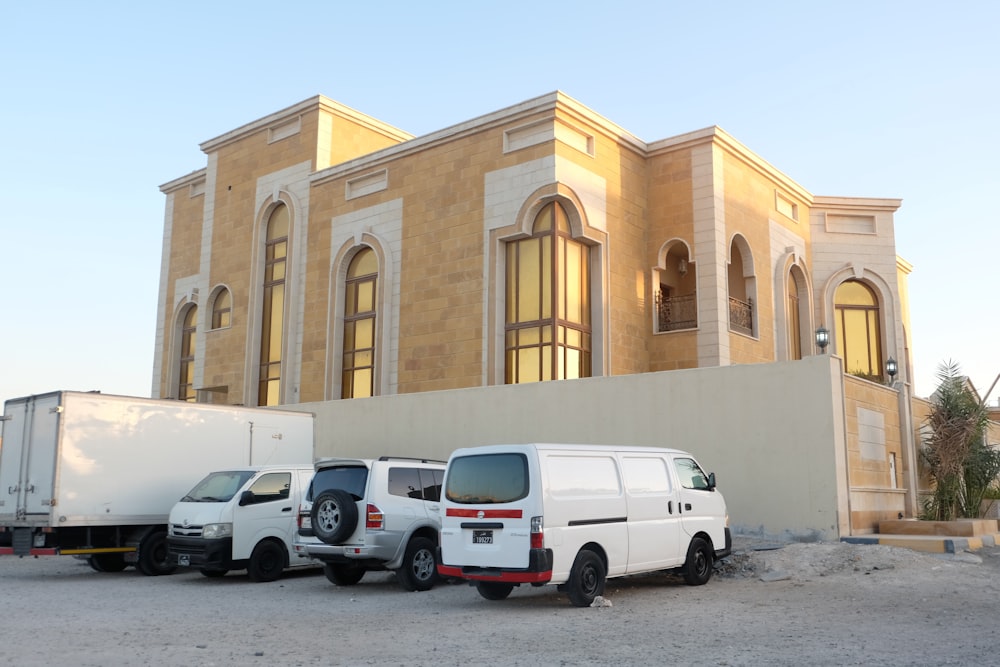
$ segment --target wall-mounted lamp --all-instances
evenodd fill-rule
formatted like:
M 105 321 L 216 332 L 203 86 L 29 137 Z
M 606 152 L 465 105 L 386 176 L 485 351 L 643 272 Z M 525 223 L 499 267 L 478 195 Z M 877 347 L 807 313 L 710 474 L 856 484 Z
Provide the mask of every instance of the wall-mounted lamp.
M 829 332 L 826 328 L 822 326 L 815 331 L 815 339 L 816 345 L 820 348 L 821 354 L 823 354 L 830 341 L 830 336 Z
M 682 258 L 678 263 L 678 271 L 682 277 L 685 275 L 688 269 L 688 264 L 687 260 Z
M 898 372 L 898 365 L 895 359 L 891 357 L 889 357 L 886 362 L 886 371 L 889 377 L 889 384 L 891 385 L 894 379 Z

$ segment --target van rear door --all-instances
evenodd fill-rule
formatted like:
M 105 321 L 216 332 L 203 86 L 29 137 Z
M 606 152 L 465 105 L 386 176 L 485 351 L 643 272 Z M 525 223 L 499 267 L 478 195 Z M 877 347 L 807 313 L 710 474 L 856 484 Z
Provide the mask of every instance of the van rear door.
M 530 492 L 531 474 L 537 474 L 536 459 L 518 451 L 503 451 L 452 457 L 445 480 L 441 538 L 442 562 L 448 565 L 511 569 L 526 569 L 529 564 L 531 518 L 539 505 Z

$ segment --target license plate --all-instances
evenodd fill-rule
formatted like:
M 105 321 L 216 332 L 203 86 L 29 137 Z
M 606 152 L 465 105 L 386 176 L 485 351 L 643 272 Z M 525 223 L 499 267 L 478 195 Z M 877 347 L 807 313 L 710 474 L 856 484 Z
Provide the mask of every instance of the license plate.
M 178 556 L 178 566 L 190 566 L 190 555 L 183 554 Z
M 473 544 L 493 544 L 493 530 L 473 530 L 472 540 Z

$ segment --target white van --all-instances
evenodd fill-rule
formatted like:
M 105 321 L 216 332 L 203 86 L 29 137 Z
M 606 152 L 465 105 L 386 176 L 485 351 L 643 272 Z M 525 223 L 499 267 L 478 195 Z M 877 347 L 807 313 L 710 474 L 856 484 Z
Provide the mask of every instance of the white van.
M 519 444 L 457 449 L 450 457 L 445 475 L 440 538 L 439 573 L 443 576 L 471 580 L 485 599 L 502 600 L 521 583 L 558 585 L 576 606 L 589 606 L 604 590 L 606 578 L 667 569 L 679 569 L 689 585 L 700 585 L 709 581 L 714 560 L 730 554 L 731 538 L 725 501 L 715 485 L 714 474 L 707 474 L 689 453 L 662 448 L 549 444 Z
M 169 515 L 167 550 L 178 565 L 199 568 L 202 574 L 209 577 L 221 577 L 230 570 L 247 569 L 250 580 L 262 582 L 278 580 L 285 568 L 295 565 L 317 564 L 294 553 L 293 542 L 297 529 L 298 507 L 313 475 L 313 465 L 297 466 L 264 466 L 240 468 L 210 473 L 174 506 Z

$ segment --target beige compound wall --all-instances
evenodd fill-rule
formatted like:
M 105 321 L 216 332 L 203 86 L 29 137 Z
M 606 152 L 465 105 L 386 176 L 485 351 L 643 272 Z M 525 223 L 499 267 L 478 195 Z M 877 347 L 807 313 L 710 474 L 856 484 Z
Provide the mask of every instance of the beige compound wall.
M 692 452 L 707 469 L 715 472 L 729 507 L 731 525 L 737 533 L 751 532 L 796 539 L 835 539 L 849 533 L 843 386 L 837 359 L 829 356 L 814 356 L 798 361 L 673 371 L 512 386 L 495 386 L 284 406 L 316 414 L 316 457 L 397 455 L 445 459 L 457 447 L 509 442 L 611 443 L 677 447 Z

